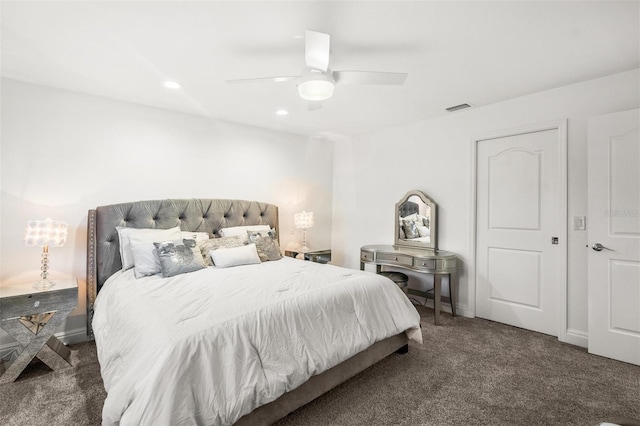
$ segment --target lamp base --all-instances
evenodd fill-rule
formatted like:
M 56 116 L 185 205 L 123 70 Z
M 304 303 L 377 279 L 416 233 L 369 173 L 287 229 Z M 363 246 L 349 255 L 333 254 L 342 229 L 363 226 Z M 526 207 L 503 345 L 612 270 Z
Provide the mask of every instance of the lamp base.
M 32 288 L 43 291 L 52 288 L 55 284 L 56 283 L 52 281 L 47 279 L 42 279 L 32 285 Z

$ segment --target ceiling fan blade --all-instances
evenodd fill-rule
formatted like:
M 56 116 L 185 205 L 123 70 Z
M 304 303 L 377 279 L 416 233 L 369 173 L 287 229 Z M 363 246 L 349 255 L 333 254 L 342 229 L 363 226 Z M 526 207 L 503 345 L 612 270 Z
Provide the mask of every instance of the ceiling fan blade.
M 322 109 L 323 105 L 323 101 L 308 101 L 308 111 L 313 111 Z
M 408 75 L 407 73 L 382 72 L 366 71 L 334 71 L 333 74 L 334 79 L 337 84 L 354 84 L 377 85 L 403 85 Z
M 268 77 L 258 78 L 240 79 L 226 80 L 227 83 L 235 84 L 236 83 L 243 83 L 266 82 L 282 82 L 294 80 L 298 80 L 299 76 L 281 76 L 277 77 Z
M 310 30 L 305 30 L 305 62 L 307 67 L 320 70 L 326 73 L 329 63 L 330 39 L 330 35 Z

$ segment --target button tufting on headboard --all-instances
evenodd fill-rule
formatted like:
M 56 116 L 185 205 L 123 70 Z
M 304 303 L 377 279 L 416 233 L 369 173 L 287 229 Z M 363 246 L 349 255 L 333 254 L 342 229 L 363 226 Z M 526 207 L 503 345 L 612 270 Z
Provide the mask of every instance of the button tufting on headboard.
M 220 228 L 233 226 L 267 224 L 274 228 L 278 228 L 278 209 L 275 205 L 253 201 L 220 199 L 166 199 L 134 202 L 97 207 L 95 211 L 95 235 L 90 236 L 96 249 L 96 282 L 98 290 L 109 277 L 122 267 L 119 252 L 119 242 L 115 226 L 122 226 L 138 228 L 153 228 L 166 229 L 179 226 L 185 231 L 206 232 L 212 235 L 217 235 Z

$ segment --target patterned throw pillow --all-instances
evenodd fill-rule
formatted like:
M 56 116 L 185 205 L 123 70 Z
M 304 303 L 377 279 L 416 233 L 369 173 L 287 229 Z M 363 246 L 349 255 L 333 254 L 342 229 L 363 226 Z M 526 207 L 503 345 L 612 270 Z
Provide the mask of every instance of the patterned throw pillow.
M 204 261 L 200 251 L 196 246 L 196 241 L 192 239 L 184 239 L 181 241 L 167 241 L 158 243 L 154 243 L 158 257 L 160 261 L 161 270 L 163 277 L 170 277 L 181 274 L 199 270 L 205 267 Z
M 277 242 L 275 230 L 272 229 L 266 233 L 258 231 L 247 231 L 249 243 L 255 243 L 259 257 L 262 262 L 279 260 L 282 258 L 279 246 Z
M 244 236 L 236 236 L 216 238 L 206 240 L 198 242 L 198 247 L 204 260 L 206 266 L 213 266 L 213 263 L 209 253 L 213 250 L 216 250 L 222 248 L 233 248 L 240 247 L 245 245 Z
M 407 239 L 411 239 L 418 238 L 419 234 L 415 221 L 405 220 L 403 222 L 403 228 L 406 238 Z

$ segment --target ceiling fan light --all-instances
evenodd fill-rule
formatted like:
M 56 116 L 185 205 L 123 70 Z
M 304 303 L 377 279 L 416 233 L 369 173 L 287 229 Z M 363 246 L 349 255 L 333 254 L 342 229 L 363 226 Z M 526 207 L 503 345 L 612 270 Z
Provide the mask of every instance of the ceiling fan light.
M 335 86 L 333 82 L 326 80 L 309 80 L 298 84 L 298 89 L 300 97 L 303 99 L 311 101 L 322 101 L 330 98 L 333 94 Z

